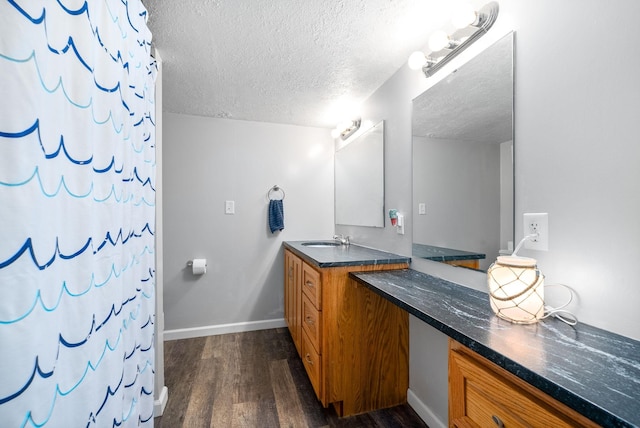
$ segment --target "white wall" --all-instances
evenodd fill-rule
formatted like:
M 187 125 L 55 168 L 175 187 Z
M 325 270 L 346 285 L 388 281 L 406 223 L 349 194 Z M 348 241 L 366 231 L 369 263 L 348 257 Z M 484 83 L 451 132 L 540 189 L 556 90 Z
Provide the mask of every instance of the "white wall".
M 164 303 L 166 338 L 186 337 L 240 329 L 249 322 L 251 329 L 283 324 L 283 240 L 331 238 L 333 233 L 333 142 L 327 129 L 199 117 L 164 113 L 164 154 L 163 158 L 164 210 Z M 284 191 L 285 230 L 273 234 L 269 231 L 267 222 L 268 190 L 277 183 Z M 207 274 L 195 278 L 186 266 L 187 261 L 195 258 L 208 258 Z M 224 215 L 225 200 L 235 200 L 235 215 Z
M 537 1 L 501 0 L 498 20 L 491 31 L 445 69 L 450 70 L 511 30 L 516 31 L 515 145 L 516 241 L 522 237 L 522 214 L 526 212 L 549 212 L 550 247 L 548 252 L 520 252 L 536 258 L 549 283 L 564 283 L 572 286 L 578 296 L 571 308 L 583 322 L 640 340 L 640 285 L 636 279 L 634 262 L 640 259 L 640 188 L 640 146 L 637 133 L 637 123 L 640 112 L 640 55 L 635 54 L 640 33 L 637 18 L 640 14 L 640 3 L 634 0 L 598 1 Z M 411 125 L 411 100 L 437 81 L 447 71 L 428 79 L 404 67 L 372 95 L 363 108 L 363 119 L 385 120 L 386 190 L 387 208 L 398 208 L 407 215 L 406 235 L 400 237 L 389 225 L 384 229 L 338 226 L 337 232 L 353 236 L 356 242 L 409 255 L 411 250 Z M 447 371 L 446 354 L 440 349 L 447 343 L 442 334 L 411 318 L 411 344 L 410 388 L 417 401 L 416 408 L 425 405 L 422 415 L 430 426 L 444 426 L 447 422 L 446 406 L 440 401 L 447 388 L 445 376 L 433 376 Z M 484 291 L 486 279 L 484 275 L 424 260 L 413 260 L 412 267 Z

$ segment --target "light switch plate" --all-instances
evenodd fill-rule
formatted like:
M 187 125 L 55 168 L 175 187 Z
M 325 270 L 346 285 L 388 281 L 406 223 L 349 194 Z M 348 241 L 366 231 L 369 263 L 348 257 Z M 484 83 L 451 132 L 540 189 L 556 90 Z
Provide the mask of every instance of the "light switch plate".
M 236 202 L 227 200 L 226 202 L 225 200 L 225 214 L 234 214 L 235 212 L 235 203 Z

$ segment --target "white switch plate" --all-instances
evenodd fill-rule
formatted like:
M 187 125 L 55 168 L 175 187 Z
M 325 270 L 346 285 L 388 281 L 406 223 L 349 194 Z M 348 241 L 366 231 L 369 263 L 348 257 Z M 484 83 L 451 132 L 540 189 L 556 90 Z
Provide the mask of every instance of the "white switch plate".
M 234 214 L 235 212 L 235 202 L 233 201 L 228 201 L 225 201 L 225 214 Z
M 524 247 L 527 249 L 543 251 L 548 251 L 549 234 L 548 225 L 548 213 L 524 213 L 523 218 L 523 231 L 525 236 L 537 233 L 539 235 L 535 238 L 525 240 Z
M 418 214 L 421 215 L 426 215 L 426 204 L 424 203 L 419 203 L 418 206 Z

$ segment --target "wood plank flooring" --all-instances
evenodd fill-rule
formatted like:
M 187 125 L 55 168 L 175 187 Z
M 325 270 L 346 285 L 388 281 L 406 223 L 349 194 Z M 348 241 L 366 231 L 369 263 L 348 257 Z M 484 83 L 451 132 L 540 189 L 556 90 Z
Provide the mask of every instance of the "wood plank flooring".
M 346 418 L 338 418 L 332 408 L 325 410 L 316 398 L 301 361 L 297 354 L 289 333 L 285 328 L 171 341 L 165 342 L 165 382 L 169 390 L 169 399 L 163 416 L 154 419 L 154 425 L 158 428 L 258 428 L 379 427 L 427 427 L 408 404 Z

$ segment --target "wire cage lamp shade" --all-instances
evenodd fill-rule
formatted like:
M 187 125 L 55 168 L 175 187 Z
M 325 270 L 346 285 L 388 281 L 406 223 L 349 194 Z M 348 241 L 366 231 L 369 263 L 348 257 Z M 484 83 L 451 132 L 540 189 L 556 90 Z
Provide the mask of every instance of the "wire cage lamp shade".
M 530 324 L 539 321 L 544 315 L 544 277 L 538 269 L 536 264 L 536 260 L 532 258 L 513 256 L 499 256 L 487 271 L 490 300 L 491 307 L 497 316 L 515 323 Z

